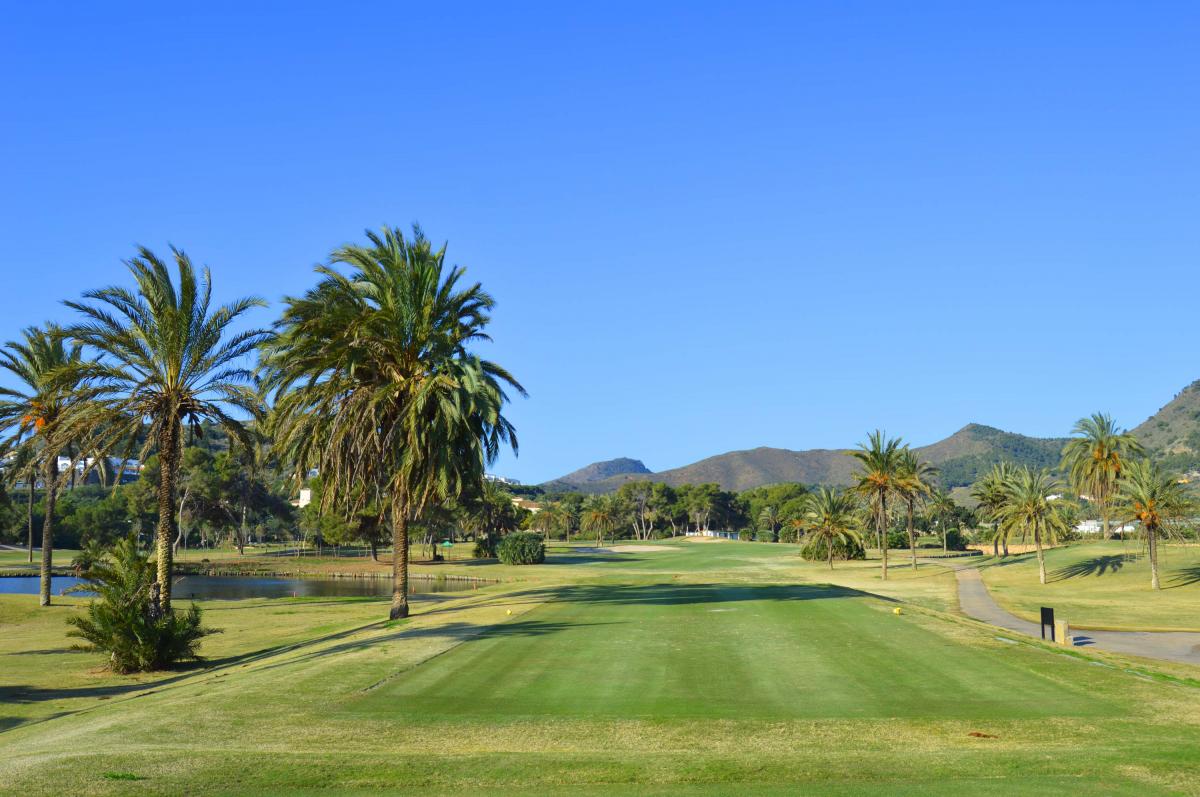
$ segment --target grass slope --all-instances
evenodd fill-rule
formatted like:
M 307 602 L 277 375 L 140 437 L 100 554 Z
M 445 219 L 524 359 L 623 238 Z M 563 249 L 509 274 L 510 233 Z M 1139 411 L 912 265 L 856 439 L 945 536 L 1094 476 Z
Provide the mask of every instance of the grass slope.
M 679 543 L 664 551 L 555 553 L 550 564 L 521 571 L 463 562 L 450 567 L 519 578 L 464 594 L 430 596 L 407 622 L 385 624 L 386 600 L 300 600 L 212 602 L 206 619 L 226 632 L 205 642 L 209 665 L 182 672 L 123 678 L 92 670 L 99 657 L 65 651 L 62 620 L 75 606 L 38 610 L 27 596 L 0 598 L 0 791 L 18 794 L 285 794 L 416 793 L 701 795 L 848 794 L 1054 794 L 1069 790 L 1115 794 L 1195 793 L 1200 777 L 1200 688 L 1030 643 L 1002 642 L 992 629 L 910 605 L 897 617 L 889 601 L 821 583 L 825 568 L 799 562 L 790 546 Z M 888 583 L 891 592 L 939 596 L 944 574 L 932 566 Z M 834 577 L 870 582 L 869 570 L 847 567 Z
M 1039 584 L 1036 557 L 1031 554 L 984 562 L 980 573 L 996 601 L 1014 614 L 1037 622 L 1040 606 L 1052 606 L 1075 627 L 1120 630 L 1173 630 L 1200 631 L 1200 546 L 1162 545 L 1160 549 L 1160 575 L 1164 589 L 1156 593 L 1150 587 L 1150 566 L 1141 541 L 1087 542 L 1046 551 L 1048 584 Z

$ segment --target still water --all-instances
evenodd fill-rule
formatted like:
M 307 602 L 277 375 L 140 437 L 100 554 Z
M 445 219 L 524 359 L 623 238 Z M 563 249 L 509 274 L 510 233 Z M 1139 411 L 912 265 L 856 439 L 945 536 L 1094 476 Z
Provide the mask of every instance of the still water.
M 177 599 L 215 599 L 233 600 L 253 598 L 382 596 L 391 595 L 391 580 L 386 578 L 291 578 L 236 576 L 182 576 L 177 579 L 173 588 L 173 597 Z M 469 590 L 476 584 L 462 580 L 409 579 L 409 594 L 441 593 Z M 38 594 L 40 581 L 36 576 L 23 577 L 0 577 L 0 594 Z M 81 582 L 78 578 L 66 576 L 53 576 L 51 593 L 57 595 Z M 84 598 L 92 593 L 73 593 Z

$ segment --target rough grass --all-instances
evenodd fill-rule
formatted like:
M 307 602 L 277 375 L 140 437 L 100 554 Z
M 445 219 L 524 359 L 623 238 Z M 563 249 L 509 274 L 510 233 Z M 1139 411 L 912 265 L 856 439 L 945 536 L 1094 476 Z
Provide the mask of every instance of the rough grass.
M 1004 643 L 986 627 L 906 603 L 903 615 L 892 614 L 893 602 L 818 581 L 824 568 L 797 563 L 784 545 L 679 545 L 679 551 L 647 553 L 613 561 L 567 553 L 523 582 L 507 582 L 458 596 L 424 596 L 411 620 L 385 624 L 386 601 L 334 599 L 209 602 L 207 620 L 226 632 L 205 642 L 208 667 L 128 679 L 94 671 L 100 657 L 63 651 L 65 606 L 39 611 L 27 597 L 0 598 L 0 790 L 20 794 L 280 794 L 341 793 L 643 795 L 916 794 L 1195 793 L 1200 776 L 1200 690 L 1180 680 L 1153 677 L 1035 643 Z M 928 595 L 941 572 L 932 568 L 886 588 Z M 481 577 L 505 571 L 493 565 L 475 565 Z M 869 582 L 869 570 L 846 567 L 847 574 Z
M 1162 591 L 1152 591 L 1149 560 L 1139 540 L 1082 543 L 1046 551 L 1047 585 L 1039 584 L 1036 555 L 1027 554 L 1000 560 L 988 559 L 981 563 L 981 575 L 996 601 L 1016 615 L 1037 622 L 1039 606 L 1053 606 L 1059 616 L 1068 619 L 1073 627 L 1124 630 L 1177 630 L 1200 631 L 1200 546 L 1161 545 L 1159 555 Z

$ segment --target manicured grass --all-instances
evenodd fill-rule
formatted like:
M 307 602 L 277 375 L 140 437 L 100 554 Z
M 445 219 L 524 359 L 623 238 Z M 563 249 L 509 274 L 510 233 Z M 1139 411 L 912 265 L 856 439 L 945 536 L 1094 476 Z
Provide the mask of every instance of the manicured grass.
M 1004 560 L 989 559 L 981 563 L 981 574 L 996 601 L 1015 614 L 1036 621 L 1040 606 L 1052 606 L 1075 627 L 1126 630 L 1200 630 L 1200 546 L 1162 545 L 1159 552 L 1161 581 L 1164 588 L 1157 592 L 1151 590 L 1149 561 L 1139 540 L 1075 544 L 1046 551 L 1048 584 L 1040 585 L 1035 554 L 1025 554 Z
M 587 552 L 558 553 L 552 566 L 455 565 L 482 577 L 520 577 L 464 594 L 430 596 L 407 622 L 382 623 L 387 601 L 330 599 L 209 602 L 206 621 L 226 632 L 205 642 L 208 667 L 128 678 L 93 671 L 100 657 L 64 651 L 63 619 L 75 606 L 39 610 L 23 595 L 0 599 L 0 790 L 21 794 L 296 794 L 335 793 L 644 795 L 925 794 L 1188 793 L 1200 778 L 1200 687 L 1106 658 L 1095 659 L 1030 642 L 1001 642 L 996 631 L 907 603 L 898 617 L 893 602 L 817 581 L 825 568 L 798 563 L 790 546 L 674 543 L 677 549 L 609 557 Z M 933 566 L 885 585 L 889 591 L 931 596 L 947 574 Z M 838 567 L 853 579 L 871 580 L 869 567 Z

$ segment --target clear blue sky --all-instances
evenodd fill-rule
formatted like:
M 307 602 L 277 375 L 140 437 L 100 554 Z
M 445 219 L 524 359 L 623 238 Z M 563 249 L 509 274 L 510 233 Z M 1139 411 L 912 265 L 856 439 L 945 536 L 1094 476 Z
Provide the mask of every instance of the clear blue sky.
M 1192 3 L 642 3 L 466 4 L 220 4 L 163 5 L 7 3 L 0 31 L 0 235 L 3 263 L 0 336 L 66 313 L 57 302 L 86 288 L 126 279 L 120 263 L 138 242 L 160 249 L 172 241 L 212 267 L 220 295 L 259 294 L 275 302 L 312 284 L 311 265 L 367 227 L 418 222 L 499 299 L 488 355 L 510 367 L 531 392 L 510 409 L 523 445 L 493 470 L 537 482 L 598 459 L 632 455 L 658 470 L 738 447 L 848 447 L 877 425 L 922 445 L 974 421 L 1035 435 L 1064 434 L 1082 414 L 1103 409 L 1134 426 L 1200 374 L 1196 326 L 1200 228 L 1200 9 Z

